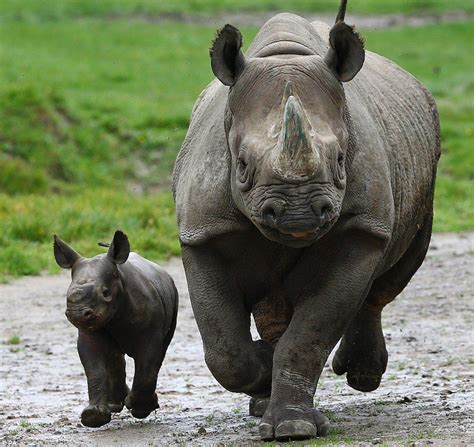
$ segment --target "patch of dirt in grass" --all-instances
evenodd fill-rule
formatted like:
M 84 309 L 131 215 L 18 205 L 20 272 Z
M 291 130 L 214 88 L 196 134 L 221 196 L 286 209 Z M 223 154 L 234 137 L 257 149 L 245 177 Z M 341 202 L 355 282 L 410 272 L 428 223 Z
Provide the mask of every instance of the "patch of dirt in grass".
M 247 396 L 225 391 L 212 377 L 204 362 L 201 341 L 192 313 L 180 259 L 174 259 L 165 266 L 175 279 L 180 295 L 180 312 L 177 330 L 159 377 L 158 390 L 161 408 L 143 421 L 135 419 L 125 410 L 104 427 L 96 429 L 84 428 L 79 421 L 80 412 L 87 402 L 86 379 L 76 351 L 76 330 L 65 319 L 65 294 L 69 281 L 68 273 L 54 276 L 28 277 L 0 286 L 0 444 L 42 445 L 101 445 L 252 444 L 258 442 L 258 419 L 247 415 Z M 423 446 L 427 445 L 454 446 L 474 444 L 474 301 L 474 233 L 458 235 L 434 235 L 427 260 L 407 288 L 384 312 L 384 326 L 389 354 L 389 364 L 380 388 L 372 393 L 360 393 L 346 386 L 344 377 L 336 377 L 326 364 L 316 396 L 318 407 L 329 416 L 334 430 L 328 441 L 339 444 L 369 445 L 373 444 Z M 128 381 L 133 375 L 133 363 L 128 359 Z M 18 344 L 9 343 L 13 336 Z

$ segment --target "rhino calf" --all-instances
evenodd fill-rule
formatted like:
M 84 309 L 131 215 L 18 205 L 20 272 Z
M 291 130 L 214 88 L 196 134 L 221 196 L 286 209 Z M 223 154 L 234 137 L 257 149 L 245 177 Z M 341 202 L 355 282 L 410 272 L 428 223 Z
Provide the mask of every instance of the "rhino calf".
M 54 235 L 54 255 L 59 267 L 72 269 L 72 280 L 67 292 L 67 303 L 66 318 L 79 329 L 77 348 L 87 377 L 89 398 L 89 405 L 82 411 L 81 421 L 84 426 L 98 427 L 110 422 L 112 412 L 120 412 L 125 404 L 135 418 L 145 418 L 159 406 L 155 390 L 158 373 L 175 330 L 178 306 L 178 294 L 172 278 L 159 266 L 130 251 L 129 238 L 122 232 L 117 230 L 107 252 L 89 259 L 81 256 L 58 237 Z M 133 358 L 135 363 L 135 373 L 131 392 L 127 386 L 124 353 Z

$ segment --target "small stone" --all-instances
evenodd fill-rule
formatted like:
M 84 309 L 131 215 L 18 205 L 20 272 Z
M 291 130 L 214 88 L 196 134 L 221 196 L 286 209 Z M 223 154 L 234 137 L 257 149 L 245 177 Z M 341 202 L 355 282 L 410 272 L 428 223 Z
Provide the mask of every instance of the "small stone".
M 383 443 L 383 442 L 382 438 L 375 438 L 371 440 L 373 446 L 374 445 L 378 445 Z
M 207 433 L 206 429 L 202 426 L 201 426 L 198 431 L 198 434 L 201 435 L 205 435 Z

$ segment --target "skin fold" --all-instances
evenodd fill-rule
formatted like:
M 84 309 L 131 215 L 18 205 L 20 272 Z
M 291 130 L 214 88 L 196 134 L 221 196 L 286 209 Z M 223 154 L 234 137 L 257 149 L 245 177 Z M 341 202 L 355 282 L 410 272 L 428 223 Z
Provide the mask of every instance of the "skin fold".
M 436 164 L 440 154 L 438 114 L 432 96 L 414 77 L 383 57 L 365 50 L 359 36 L 343 22 L 344 14 L 332 29 L 319 22 L 312 23 L 292 14 L 278 14 L 263 26 L 244 56 L 242 50 L 239 30 L 227 24 L 218 34 L 211 50 L 211 66 L 217 78 L 202 92 L 194 107 L 189 130 L 176 162 L 173 185 L 183 259 L 192 305 L 203 341 L 207 365 L 216 379 L 228 390 L 250 395 L 250 414 L 262 416 L 259 433 L 264 440 L 302 439 L 326 435 L 330 422 L 312 406 L 318 380 L 328 356 L 339 340 L 343 339 L 332 364 L 334 372 L 346 375 L 349 386 L 363 392 L 378 388 L 388 360 L 381 323 L 381 310 L 401 292 L 424 259 L 431 235 Z M 250 335 L 250 316 L 253 314 L 261 339 L 255 342 Z
M 155 390 L 158 373 L 175 330 L 178 306 L 178 294 L 171 277 L 159 266 L 130 251 L 128 239 L 124 233 L 117 231 L 107 253 L 88 259 L 81 256 L 58 237 L 54 236 L 54 252 L 57 263 L 62 267 L 72 269 L 72 280 L 67 293 L 67 305 L 66 316 L 78 329 L 78 353 L 87 377 L 89 404 L 81 413 L 81 422 L 88 427 L 99 427 L 111 421 L 111 412 L 121 412 L 125 404 L 135 418 L 145 418 L 159 406 Z M 131 390 L 127 387 L 124 353 L 133 358 L 135 363 L 135 374 Z

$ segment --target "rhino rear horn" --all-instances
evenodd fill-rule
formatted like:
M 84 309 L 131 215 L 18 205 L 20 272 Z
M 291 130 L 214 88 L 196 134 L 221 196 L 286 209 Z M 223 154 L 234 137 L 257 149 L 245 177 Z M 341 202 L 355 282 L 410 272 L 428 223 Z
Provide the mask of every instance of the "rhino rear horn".
M 71 268 L 77 260 L 82 257 L 71 247 L 63 241 L 56 235 L 54 235 L 54 253 L 55 259 L 58 265 L 63 268 Z
M 330 47 L 325 57 L 325 62 L 341 82 L 347 82 L 354 78 L 362 67 L 365 59 L 365 54 L 363 42 L 354 29 L 342 21 L 338 21 L 332 28 L 329 35 L 329 41 Z
M 126 262 L 130 253 L 130 246 L 128 238 L 121 230 L 117 230 L 114 235 L 113 240 L 108 249 L 107 256 L 114 264 L 122 264 Z
M 227 24 L 218 32 L 210 50 L 211 65 L 214 75 L 225 85 L 230 86 L 234 85 L 239 75 L 242 71 L 245 65 L 245 58 L 241 50 L 242 44 L 242 35 L 238 29 L 231 25 Z

